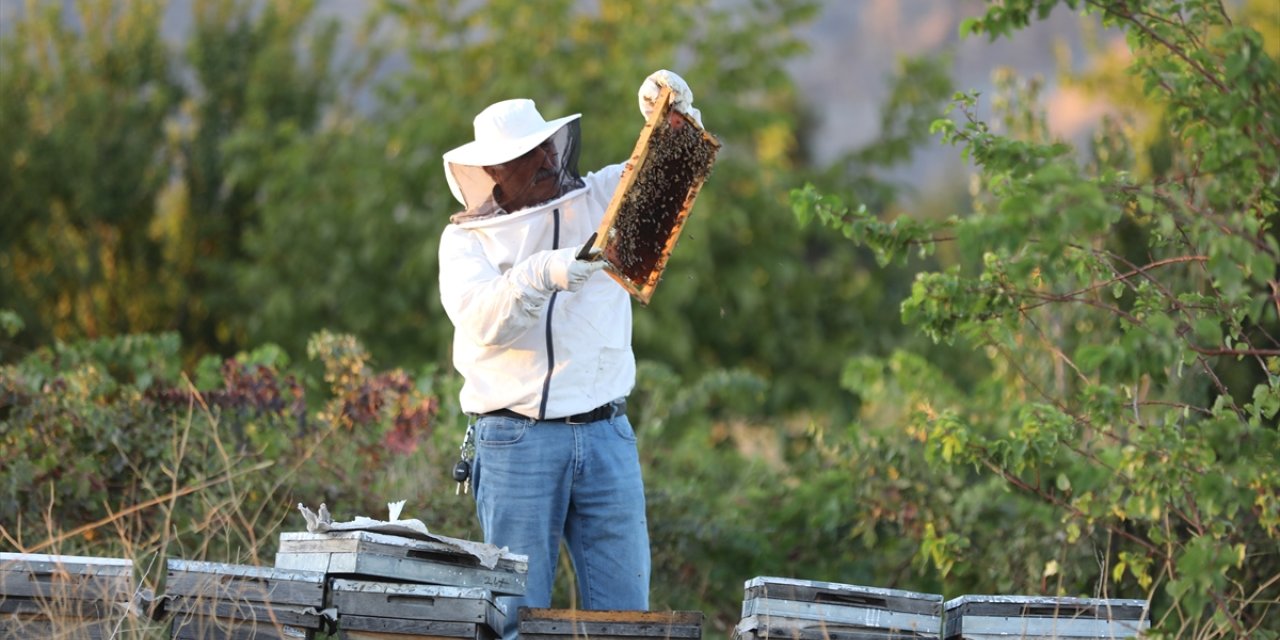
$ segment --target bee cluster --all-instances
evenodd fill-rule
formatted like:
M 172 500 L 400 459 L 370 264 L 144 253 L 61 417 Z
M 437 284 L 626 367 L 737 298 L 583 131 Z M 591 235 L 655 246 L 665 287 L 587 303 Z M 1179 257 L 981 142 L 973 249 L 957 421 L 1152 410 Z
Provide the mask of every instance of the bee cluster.
M 605 250 L 605 257 L 617 273 L 639 287 L 655 284 L 670 252 L 669 242 L 683 223 L 698 187 L 710 174 L 719 145 L 699 128 L 687 121 L 683 115 L 672 113 L 670 117 L 658 119 L 651 134 L 647 157 L 636 170 L 635 179 L 619 204 Z

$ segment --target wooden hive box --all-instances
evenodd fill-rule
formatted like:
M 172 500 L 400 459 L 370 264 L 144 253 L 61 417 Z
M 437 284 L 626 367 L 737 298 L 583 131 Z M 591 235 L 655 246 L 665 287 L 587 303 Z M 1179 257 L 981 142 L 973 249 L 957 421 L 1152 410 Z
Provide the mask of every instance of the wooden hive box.
M 139 610 L 135 603 L 136 585 L 133 578 L 133 562 L 127 559 L 61 555 L 0 553 L 0 638 L 83 638 L 91 640 L 104 639 L 140 626 Z
M 337 611 L 339 636 L 351 640 L 407 640 L 421 638 L 456 638 L 468 640 L 494 640 L 500 636 L 505 617 L 495 602 L 492 592 L 485 588 L 332 579 L 327 598 L 328 606 Z
M 569 609 L 545 609 L 521 607 L 518 613 L 518 629 L 520 640 L 566 640 L 578 638 L 596 640 L 616 640 L 648 638 L 661 639 L 700 639 L 702 634 L 703 613 L 695 611 L 596 611 Z
M 641 303 L 648 304 L 660 279 L 700 189 L 711 172 L 720 143 L 691 118 L 673 108 L 673 92 L 664 86 L 655 107 L 643 128 L 598 230 L 592 247 L 599 250 L 607 264 L 606 272 Z
M 792 640 L 846 640 L 935 639 L 940 636 L 942 624 L 942 595 L 843 584 L 772 577 L 757 577 L 746 582 L 742 618 L 735 631 L 735 638 L 746 640 L 774 637 Z
M 310 638 L 327 625 L 320 612 L 324 606 L 324 574 L 317 572 L 169 559 L 164 600 L 165 611 L 172 619 L 171 637 L 177 639 L 218 638 L 256 640 L 283 638 Z
M 1149 612 L 1147 602 L 1142 600 L 1073 598 L 1068 597 L 967 595 L 945 602 L 945 640 L 1066 640 L 1135 638 L 1149 627 Z
M 281 534 L 279 549 L 275 559 L 275 567 L 320 572 L 339 577 L 370 578 L 458 587 L 481 587 L 501 595 L 524 595 L 528 569 L 526 556 L 502 551 L 493 567 L 485 567 L 479 558 L 447 543 L 362 531 L 328 533 L 286 532 Z

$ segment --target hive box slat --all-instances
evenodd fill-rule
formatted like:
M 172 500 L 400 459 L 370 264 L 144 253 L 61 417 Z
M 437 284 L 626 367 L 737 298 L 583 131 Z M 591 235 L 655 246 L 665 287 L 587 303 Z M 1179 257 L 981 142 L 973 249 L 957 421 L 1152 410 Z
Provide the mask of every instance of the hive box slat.
M 699 639 L 702 634 L 703 614 L 695 611 L 601 611 L 531 608 L 522 607 L 518 613 L 518 625 L 519 637 L 523 640 L 564 640 L 568 638 L 591 638 L 595 640 L 616 640 L 646 638 Z
M 799 620 L 779 618 L 760 618 L 750 616 L 742 619 L 733 632 L 734 640 L 763 640 L 767 639 L 788 640 L 924 640 L 929 639 L 936 640 L 940 637 L 936 631 L 929 633 L 919 633 L 905 630 L 848 626 L 811 620 Z
M 133 575 L 133 563 L 127 559 L 36 554 L 0 553 L 0 597 L 12 597 L 64 601 L 130 601 L 134 590 Z
M 308 640 L 314 637 L 314 631 L 285 625 L 275 625 L 265 621 L 256 623 L 209 616 L 185 615 L 174 618 L 170 637 L 173 640 Z
M 167 596 L 196 600 L 266 603 L 274 605 L 294 605 L 319 609 L 324 605 L 324 573 L 257 566 L 198 562 L 169 559 L 165 592 Z
M 418 639 L 430 637 L 439 638 L 460 638 L 470 640 L 492 640 L 497 636 L 484 625 L 472 623 L 378 617 L 340 614 L 338 626 L 341 637 L 354 639 L 361 638 L 376 638 L 399 637 Z
M 295 605 L 271 605 L 199 599 L 180 598 L 169 601 L 165 610 L 174 618 L 195 617 L 218 618 L 227 626 L 239 624 L 248 625 L 289 626 L 307 629 L 319 629 L 324 622 L 316 609 L 308 608 L 300 608 Z
M 116 629 L 116 621 L 98 618 L 60 618 L 55 620 L 42 616 L 6 615 L 0 617 L 0 638 L 24 638 L 54 640 L 106 640 L 111 638 Z
M 503 552 L 493 568 L 485 568 L 477 558 L 447 544 L 363 531 L 350 531 L 337 533 L 286 532 L 281 534 L 279 550 L 275 558 L 276 568 L 324 572 L 332 576 L 373 577 L 399 581 L 462 587 L 481 587 L 502 595 L 523 595 L 526 589 L 527 556 Z
M 76 600 L 60 602 L 21 597 L 6 597 L 0 594 L 0 615 L 9 614 L 19 614 L 38 615 L 54 617 L 89 618 L 107 618 L 125 615 L 128 611 L 127 603 L 117 601 L 113 602 L 104 601 Z
M 1149 627 L 1147 603 L 1141 600 L 1107 599 L 1031 596 L 994 596 L 966 595 L 945 603 L 946 617 L 943 637 L 947 640 L 1005 640 L 1012 638 L 1031 640 L 1070 640 L 1134 638 Z

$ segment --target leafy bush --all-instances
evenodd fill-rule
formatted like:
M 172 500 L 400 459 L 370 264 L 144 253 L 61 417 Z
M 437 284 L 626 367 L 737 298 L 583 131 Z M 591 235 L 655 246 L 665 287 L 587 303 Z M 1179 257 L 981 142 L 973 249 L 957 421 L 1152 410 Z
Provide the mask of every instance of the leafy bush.
M 931 468 L 914 470 L 920 479 L 942 474 L 950 481 L 922 494 L 933 507 L 925 532 L 893 527 L 921 542 L 920 551 L 944 577 L 948 592 L 1005 591 L 1138 597 L 1152 601 L 1156 637 L 1278 637 L 1275 603 L 1280 594 L 1280 440 L 1276 420 L 1280 405 L 1280 318 L 1275 296 L 1280 250 L 1275 231 L 1280 173 L 1280 71 L 1257 30 L 1212 1 L 1130 3 L 1088 2 L 1106 25 L 1125 31 L 1132 57 L 1128 70 L 1141 84 L 1144 101 L 1119 113 L 1084 155 L 1050 137 L 1036 106 L 1038 86 L 1004 74 L 994 124 L 979 118 L 977 94 L 957 95 L 958 119 L 937 121 L 935 128 L 977 165 L 974 214 L 941 221 L 900 219 L 888 224 L 862 207 L 811 188 L 793 191 L 793 207 L 801 220 L 819 220 L 889 260 L 954 241 L 955 263 L 919 274 L 901 309 L 904 320 L 937 343 L 966 349 L 970 362 L 959 366 L 934 352 L 852 360 L 844 382 L 865 404 L 857 427 L 823 434 L 845 453 L 859 451 L 867 434 L 893 428 L 920 440 Z M 995 38 L 1009 33 L 1061 4 L 1053 0 L 1007 0 L 963 28 Z M 1152 139 L 1126 135 L 1157 123 Z

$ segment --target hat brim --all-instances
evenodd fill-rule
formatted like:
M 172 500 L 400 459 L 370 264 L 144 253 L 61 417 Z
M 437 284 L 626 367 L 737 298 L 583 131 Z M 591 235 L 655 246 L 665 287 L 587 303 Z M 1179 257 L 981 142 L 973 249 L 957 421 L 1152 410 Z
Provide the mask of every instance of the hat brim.
M 483 141 L 473 141 L 446 152 L 442 157 L 446 163 L 474 166 L 491 166 L 504 163 L 519 157 L 546 140 L 566 124 L 580 118 L 582 114 L 575 114 L 549 121 L 542 127 L 519 138 L 499 142 Z

